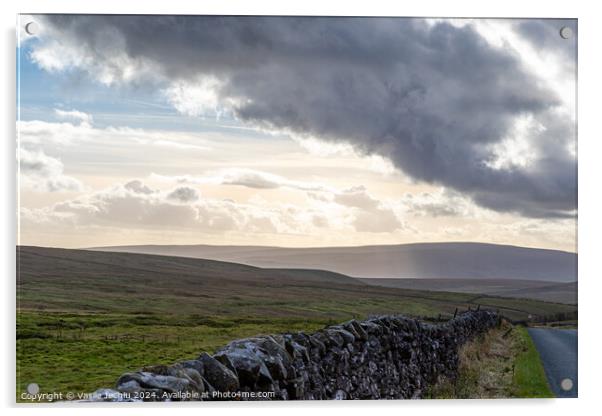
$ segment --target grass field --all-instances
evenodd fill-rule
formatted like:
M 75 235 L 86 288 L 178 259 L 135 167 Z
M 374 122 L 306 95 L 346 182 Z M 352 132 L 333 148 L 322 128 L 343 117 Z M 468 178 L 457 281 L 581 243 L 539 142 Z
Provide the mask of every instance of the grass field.
M 275 333 L 299 330 L 314 330 L 329 324 L 329 320 L 278 319 L 274 317 L 268 320 L 215 318 L 205 320 L 199 317 L 163 317 L 146 315 L 112 314 L 86 314 L 21 312 L 18 317 L 17 348 L 17 393 L 23 392 L 29 383 L 38 383 L 42 392 L 90 392 L 102 387 L 112 387 L 117 378 L 124 372 L 154 363 L 172 363 L 179 360 L 196 358 L 202 351 L 212 352 L 233 339 L 265 333 Z
M 517 354 L 515 362 L 515 368 L 513 380 L 513 388 L 512 393 L 515 397 L 534 398 L 546 398 L 555 397 L 550 388 L 547 381 L 544 369 L 535 346 L 525 327 L 517 327 L 516 330 L 519 341 L 518 345 L 520 349 Z
M 544 315 L 575 310 L 574 306 L 537 301 L 491 297 L 476 297 L 471 294 L 422 291 L 369 286 L 343 275 L 321 271 L 292 271 L 263 269 L 236 264 L 174 257 L 24 247 L 18 251 L 19 266 L 17 328 L 17 396 L 32 382 L 39 384 L 41 392 L 89 392 L 101 387 L 110 387 L 123 372 L 151 364 L 164 364 L 195 357 L 202 351 L 210 352 L 234 339 L 260 334 L 302 330 L 311 331 L 336 322 L 379 314 L 403 314 L 422 317 L 451 317 L 457 307 L 461 310 L 479 305 L 495 309 L 514 319 L 525 319 L 529 314 Z
M 462 347 L 460 351 L 460 360 L 459 373 L 456 380 L 442 380 L 428 390 L 427 398 L 451 398 L 472 399 L 495 398 L 550 398 L 555 397 L 547 382 L 544 370 L 537 351 L 526 329 L 521 326 L 513 326 L 505 321 L 502 326 L 476 338 Z

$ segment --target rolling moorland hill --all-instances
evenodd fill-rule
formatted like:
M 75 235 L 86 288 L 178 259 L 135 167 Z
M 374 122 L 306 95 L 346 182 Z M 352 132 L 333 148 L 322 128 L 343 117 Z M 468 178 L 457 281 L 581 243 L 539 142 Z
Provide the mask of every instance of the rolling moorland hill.
M 407 278 L 430 279 L 498 279 L 533 280 L 551 282 L 575 282 L 577 278 L 577 254 L 562 251 L 480 243 L 421 243 L 415 244 L 350 247 L 294 248 L 251 246 L 171 245 L 151 245 L 98 247 L 91 250 L 153 254 L 220 260 L 270 268 L 296 268 L 328 270 L 359 278 Z
M 544 281 L 505 279 L 392 279 L 365 278 L 367 279 L 359 279 L 367 284 L 388 287 L 418 290 L 470 293 L 515 298 L 536 299 L 551 302 L 556 302 L 570 304 L 577 304 L 577 282 L 563 283 Z
M 400 312 L 421 315 L 435 315 L 439 313 L 453 313 L 456 307 L 480 304 L 505 311 L 509 316 L 523 317 L 529 314 L 543 315 L 569 310 L 559 304 L 482 296 L 476 301 L 474 295 L 368 285 L 361 281 L 341 274 L 318 270 L 267 269 L 219 261 L 167 256 L 34 247 L 21 246 L 17 250 L 19 278 L 17 282 L 19 307 L 31 310 L 144 313 L 190 314 L 240 316 L 326 316 L 336 318 L 355 315 Z
M 526 319 L 530 316 L 572 316 L 577 309 L 574 305 L 464 293 L 439 292 L 369 285 L 345 275 L 317 270 L 293 270 L 265 269 L 240 264 L 181 257 L 17 246 L 17 375 L 18 391 L 24 391 L 32 381 L 40 384 L 41 391 L 91 391 L 99 386 L 112 384 L 121 373 L 151 363 L 169 364 L 179 360 L 197 358 L 200 351 L 212 352 L 232 340 L 262 334 L 314 330 L 353 318 L 364 319 L 372 315 L 395 314 L 448 319 L 458 310 L 477 307 L 493 309 L 512 319 Z

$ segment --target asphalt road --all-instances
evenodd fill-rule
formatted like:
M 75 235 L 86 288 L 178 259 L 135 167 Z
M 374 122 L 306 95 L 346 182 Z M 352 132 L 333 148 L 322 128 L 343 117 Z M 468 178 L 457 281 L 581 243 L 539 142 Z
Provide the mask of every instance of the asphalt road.
M 568 329 L 529 328 L 528 331 L 540 355 L 550 387 L 557 397 L 577 397 L 577 393 L 578 389 L 577 384 L 577 330 Z

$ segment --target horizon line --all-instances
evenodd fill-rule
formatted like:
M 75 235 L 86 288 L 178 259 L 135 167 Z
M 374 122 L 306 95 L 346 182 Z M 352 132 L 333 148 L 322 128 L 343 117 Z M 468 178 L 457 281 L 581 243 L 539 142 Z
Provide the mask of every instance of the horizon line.
M 236 244 L 207 244 L 203 243 L 181 244 L 152 243 L 116 245 L 96 246 L 74 247 L 49 246 L 26 244 L 16 244 L 16 247 L 24 246 L 78 250 L 92 250 L 116 248 L 139 247 L 192 247 L 196 246 L 215 247 L 242 247 L 270 249 L 295 249 L 299 250 L 316 249 L 347 249 L 377 247 L 412 246 L 419 245 L 443 245 L 447 244 L 484 245 L 499 246 L 526 249 L 553 251 L 578 255 L 577 246 L 574 251 L 570 251 L 559 249 L 538 247 L 536 246 L 523 246 L 512 244 L 466 241 L 440 241 L 438 242 L 421 242 L 388 244 L 372 244 L 341 246 L 337 245 L 331 246 L 301 246 L 297 247 L 272 245 Z

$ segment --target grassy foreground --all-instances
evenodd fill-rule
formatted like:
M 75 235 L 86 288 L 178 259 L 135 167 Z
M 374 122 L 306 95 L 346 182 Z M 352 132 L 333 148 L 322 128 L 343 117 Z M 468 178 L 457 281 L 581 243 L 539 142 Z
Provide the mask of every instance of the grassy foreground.
M 91 392 L 101 387 L 111 387 L 122 373 L 140 368 L 145 365 L 162 363 L 169 364 L 180 360 L 197 358 L 201 351 L 213 352 L 233 339 L 265 333 L 274 333 L 299 330 L 315 330 L 328 324 L 329 320 L 275 319 L 270 320 L 218 318 L 203 320 L 199 318 L 180 319 L 175 317 L 120 315 L 51 314 L 21 313 L 19 317 L 17 347 L 17 400 L 21 402 L 20 394 L 26 390 L 28 384 L 34 382 L 39 384 L 41 393 L 58 392 L 66 393 Z M 62 321 L 60 330 L 55 324 Z
M 166 364 L 197 357 L 202 351 L 211 352 L 233 340 L 254 335 L 298 331 L 313 331 L 326 325 L 381 314 L 403 314 L 411 316 L 451 318 L 456 311 L 478 306 L 494 309 L 514 319 L 525 319 L 529 315 L 546 315 L 574 310 L 575 306 L 540 301 L 444 292 L 437 292 L 369 286 L 347 276 L 321 271 L 277 270 L 263 269 L 237 264 L 175 257 L 92 252 L 77 250 L 22 248 L 18 252 L 19 278 L 17 285 L 17 401 L 29 383 L 38 383 L 41 393 L 62 392 L 90 392 L 102 387 L 110 387 L 122 373 L 152 364 Z
M 544 398 L 555 397 L 548 384 L 543 366 L 535 346 L 525 327 L 516 327 L 519 348 L 521 348 L 517 355 L 515 362 L 515 368 L 513 380 L 513 394 L 515 397 L 536 398 Z
M 430 388 L 427 397 L 449 399 L 457 398 L 464 399 L 505 398 L 555 398 L 547 382 L 544 370 L 537 351 L 526 329 L 521 326 L 513 326 L 505 321 L 500 328 L 493 329 L 488 333 L 478 337 L 461 348 L 459 374 L 456 380 L 443 380 Z

